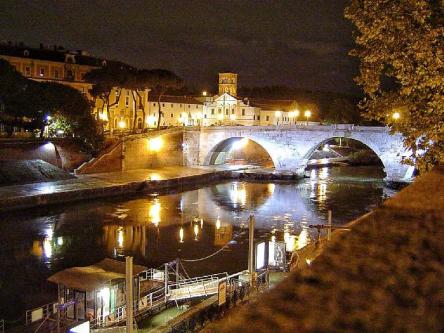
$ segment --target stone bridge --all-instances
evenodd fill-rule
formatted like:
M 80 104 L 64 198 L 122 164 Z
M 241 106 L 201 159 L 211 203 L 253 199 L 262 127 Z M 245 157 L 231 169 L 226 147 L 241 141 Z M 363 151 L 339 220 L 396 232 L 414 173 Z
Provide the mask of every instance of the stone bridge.
M 410 153 L 404 149 L 401 135 L 390 135 L 387 127 L 367 127 L 348 125 L 333 125 L 329 126 L 317 125 L 299 126 L 250 126 L 196 127 L 174 128 L 166 130 L 126 136 L 121 139 L 113 148 L 106 151 L 102 155 L 78 169 L 76 173 L 85 173 L 104 172 L 178 165 L 196 166 L 201 165 L 209 165 L 213 163 L 216 155 L 231 148 L 231 143 L 242 138 L 248 138 L 261 146 L 268 154 L 273 162 L 275 169 L 279 171 L 303 172 L 312 153 L 327 141 L 333 138 L 350 138 L 361 142 L 373 150 L 379 157 L 383 163 L 385 172 L 389 181 L 397 181 L 411 177 L 411 171 L 408 166 L 401 163 L 402 158 Z M 162 144 L 162 149 L 150 149 L 150 141 L 156 138 L 161 138 Z
M 405 180 L 409 167 L 401 163 L 402 158 L 410 154 L 403 146 L 401 135 L 390 135 L 387 127 L 368 127 L 348 125 L 313 125 L 301 126 L 281 127 L 271 126 L 261 127 L 257 126 L 251 127 L 234 126 L 230 127 L 204 127 L 200 129 L 187 129 L 184 133 L 185 153 L 187 165 L 208 165 L 214 160 L 213 156 L 224 150 L 224 143 L 233 138 L 248 138 L 263 147 L 269 154 L 277 170 L 284 171 L 303 172 L 312 153 L 320 146 L 330 139 L 339 137 L 354 139 L 364 144 L 374 151 L 382 161 L 388 180 Z

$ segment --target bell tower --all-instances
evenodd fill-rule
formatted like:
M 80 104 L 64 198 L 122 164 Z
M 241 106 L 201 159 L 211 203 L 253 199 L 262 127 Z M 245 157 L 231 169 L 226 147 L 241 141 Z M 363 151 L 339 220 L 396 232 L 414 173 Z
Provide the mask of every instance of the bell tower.
M 230 95 L 235 97 L 237 94 L 237 78 L 238 74 L 229 72 L 221 72 L 223 73 L 219 73 L 219 82 L 218 87 L 219 87 L 218 92 L 219 96 L 225 93 L 231 94 Z

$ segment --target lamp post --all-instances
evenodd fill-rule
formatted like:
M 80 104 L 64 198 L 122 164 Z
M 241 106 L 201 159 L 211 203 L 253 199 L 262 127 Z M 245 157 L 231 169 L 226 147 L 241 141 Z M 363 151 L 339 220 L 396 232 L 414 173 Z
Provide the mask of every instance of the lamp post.
M 306 118 L 306 126 L 308 126 L 308 121 L 311 116 L 311 112 L 310 110 L 306 110 L 304 113 L 304 115 Z
M 281 115 L 281 111 L 275 111 L 276 123 L 277 127 L 279 124 L 279 118 Z

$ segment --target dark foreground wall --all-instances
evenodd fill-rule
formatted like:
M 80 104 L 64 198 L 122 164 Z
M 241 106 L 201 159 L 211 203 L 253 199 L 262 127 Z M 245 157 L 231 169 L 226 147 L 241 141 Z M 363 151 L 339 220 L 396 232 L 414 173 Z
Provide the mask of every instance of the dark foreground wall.
M 422 176 L 381 207 L 357 221 L 350 232 L 344 233 L 332 240 L 323 253 L 310 267 L 293 273 L 275 289 L 244 309 L 227 318 L 212 328 L 212 332 L 381 332 L 444 332 L 444 167 L 439 167 Z

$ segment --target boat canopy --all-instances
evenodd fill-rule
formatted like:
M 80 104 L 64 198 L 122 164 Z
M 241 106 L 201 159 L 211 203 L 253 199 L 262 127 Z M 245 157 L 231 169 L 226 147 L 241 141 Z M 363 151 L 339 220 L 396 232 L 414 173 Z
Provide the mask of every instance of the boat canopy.
M 91 266 L 79 267 L 72 267 L 56 273 L 48 278 L 48 281 L 63 285 L 68 288 L 85 291 L 93 291 L 101 288 L 114 280 L 125 279 L 125 263 L 117 260 L 107 258 Z M 133 265 L 133 275 L 136 276 L 147 269 L 146 267 L 139 265 Z

